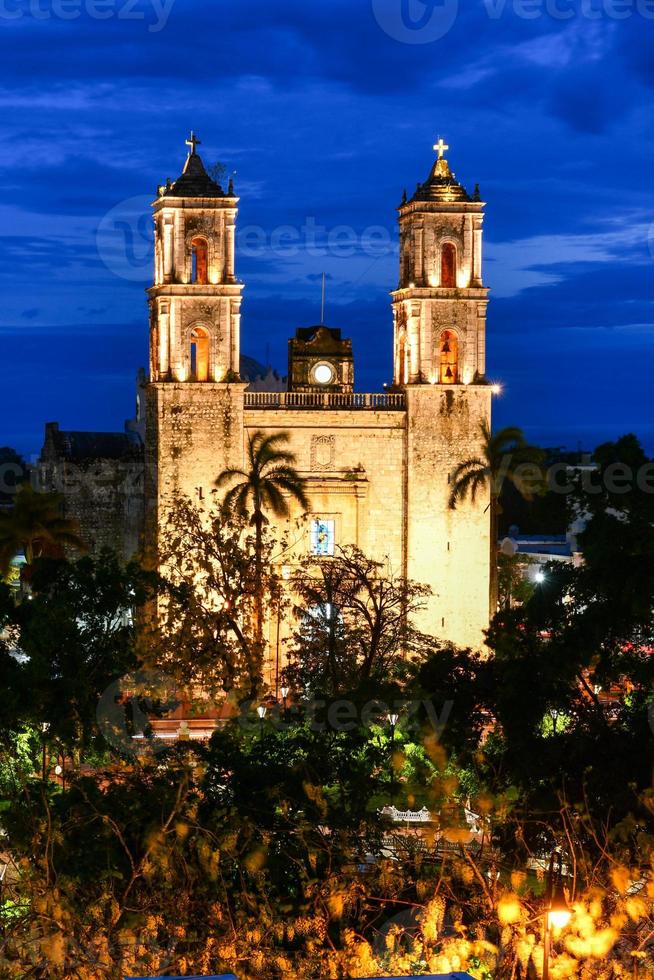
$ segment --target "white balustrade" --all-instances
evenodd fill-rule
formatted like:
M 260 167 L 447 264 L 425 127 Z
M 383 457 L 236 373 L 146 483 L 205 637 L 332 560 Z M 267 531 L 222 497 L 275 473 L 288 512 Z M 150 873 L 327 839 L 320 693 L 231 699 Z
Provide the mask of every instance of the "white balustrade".
M 332 409 L 355 410 L 403 410 L 406 404 L 405 395 L 400 393 L 319 392 L 284 392 L 246 391 L 244 405 L 245 409 Z

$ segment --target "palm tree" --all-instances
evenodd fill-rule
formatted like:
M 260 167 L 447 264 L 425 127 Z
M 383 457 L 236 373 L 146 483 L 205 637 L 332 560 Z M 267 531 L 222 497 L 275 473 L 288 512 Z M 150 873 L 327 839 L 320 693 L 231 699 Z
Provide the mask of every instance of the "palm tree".
M 57 494 L 36 492 L 29 483 L 23 483 L 15 496 L 13 506 L 5 511 L 0 511 L 0 577 L 4 578 L 8 575 L 13 559 L 22 552 L 25 557 L 28 574 L 35 560 L 46 555 L 58 555 L 66 545 L 84 551 L 85 545 L 79 536 L 76 522 L 63 517 L 61 512 L 62 498 Z
M 290 511 L 289 500 L 294 499 L 306 511 L 309 505 L 305 489 L 305 482 L 295 468 L 296 456 L 286 448 L 290 437 L 286 431 L 269 435 L 259 430 L 250 437 L 248 448 L 249 469 L 228 468 L 221 473 L 215 482 L 216 487 L 221 488 L 234 483 L 224 497 L 222 506 L 225 511 L 233 510 L 241 517 L 250 520 L 255 532 L 255 641 L 261 646 L 263 613 L 263 529 L 267 521 L 266 510 L 280 518 L 288 518 Z
M 454 510 L 458 504 L 469 498 L 473 504 L 479 493 L 488 488 L 490 492 L 491 538 L 490 575 L 490 613 L 492 618 L 497 610 L 498 588 L 497 542 L 499 534 L 500 497 L 505 480 L 511 482 L 525 499 L 532 499 L 535 494 L 541 491 L 543 476 L 541 468 L 544 456 L 542 450 L 527 443 L 521 428 L 508 427 L 493 433 L 485 419 L 480 426 L 482 446 L 480 455 L 465 460 L 458 465 L 450 477 L 450 490 L 449 507 Z

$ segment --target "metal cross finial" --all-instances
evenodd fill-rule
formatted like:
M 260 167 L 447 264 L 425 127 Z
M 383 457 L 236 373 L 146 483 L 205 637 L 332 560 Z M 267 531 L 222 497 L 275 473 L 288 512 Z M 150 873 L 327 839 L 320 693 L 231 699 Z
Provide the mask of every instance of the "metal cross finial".
M 443 159 L 445 152 L 449 150 L 450 148 L 440 136 L 437 142 L 434 146 L 433 149 L 438 153 L 439 159 Z
M 196 146 L 201 145 L 201 141 L 196 137 L 194 131 L 191 131 L 190 138 L 185 141 L 186 145 L 191 146 L 191 154 L 194 155 L 196 151 Z

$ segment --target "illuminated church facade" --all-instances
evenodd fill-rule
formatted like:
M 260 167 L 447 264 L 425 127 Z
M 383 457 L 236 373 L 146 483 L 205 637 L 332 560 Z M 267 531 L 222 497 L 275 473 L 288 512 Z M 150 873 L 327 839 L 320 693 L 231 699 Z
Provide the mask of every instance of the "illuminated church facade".
M 179 496 L 208 500 L 218 474 L 227 467 L 245 467 L 248 437 L 256 431 L 288 433 L 299 471 L 305 479 L 311 507 L 296 545 L 295 557 L 311 552 L 327 556 L 340 546 L 353 544 L 394 572 L 430 586 L 433 593 L 419 626 L 443 640 L 479 649 L 489 620 L 490 531 L 488 495 L 449 508 L 451 474 L 460 462 L 481 453 L 481 422 L 490 423 L 491 389 L 485 375 L 487 289 L 482 278 L 482 227 L 484 207 L 477 191 L 471 196 L 452 175 L 441 140 L 437 146 L 437 158 L 425 182 L 399 206 L 400 264 L 398 286 L 392 291 L 393 349 L 388 351 L 394 385 L 376 394 L 356 391 L 352 345 L 339 331 L 322 325 L 298 329 L 290 342 L 287 391 L 250 390 L 239 376 L 243 283 L 237 278 L 236 227 L 239 200 L 231 183 L 226 191 L 206 173 L 193 136 L 182 176 L 161 187 L 153 206 L 155 233 L 155 277 L 150 292 L 150 375 L 146 390 L 146 504 L 151 546 Z

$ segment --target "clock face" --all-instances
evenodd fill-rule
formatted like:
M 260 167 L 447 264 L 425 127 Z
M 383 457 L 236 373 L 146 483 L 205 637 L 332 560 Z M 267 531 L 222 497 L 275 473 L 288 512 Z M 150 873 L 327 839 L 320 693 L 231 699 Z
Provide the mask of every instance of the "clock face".
M 326 385 L 332 383 L 335 378 L 335 372 L 333 366 L 327 362 L 320 362 L 313 367 L 311 374 L 314 382 L 321 385 Z

